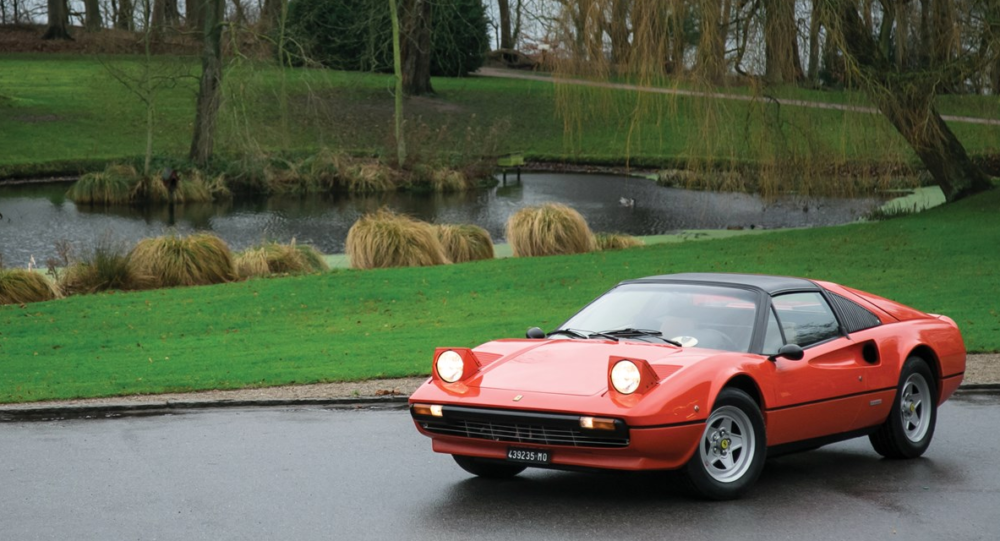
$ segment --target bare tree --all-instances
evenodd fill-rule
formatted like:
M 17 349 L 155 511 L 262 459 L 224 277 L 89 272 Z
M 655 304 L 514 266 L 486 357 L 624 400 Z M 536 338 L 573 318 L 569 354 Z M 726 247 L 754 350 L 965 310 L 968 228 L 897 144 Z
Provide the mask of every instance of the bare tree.
M 510 6 L 509 0 L 497 0 L 499 20 L 500 32 L 499 48 L 503 50 L 512 50 L 514 46 L 513 31 Z
M 134 3 L 130 0 L 120 0 L 119 6 L 115 18 L 114 27 L 121 30 L 134 30 Z
M 221 43 L 225 5 L 224 0 L 204 0 L 202 16 L 204 23 L 202 41 L 202 71 L 196 105 L 196 115 L 189 159 L 199 164 L 206 164 L 213 156 L 215 130 L 220 101 L 222 78 L 223 77 Z
M 84 0 L 85 12 L 85 27 L 87 31 L 94 32 L 101 30 L 103 26 L 103 21 L 99 4 L 99 0 Z
M 396 0 L 388 0 L 392 27 L 392 35 L 395 83 L 395 112 L 394 116 L 398 166 L 402 168 L 406 161 L 407 153 L 403 127 L 404 121 L 403 98 L 403 78 L 401 44 L 401 33 L 398 6 Z
M 798 37 L 795 19 L 795 2 L 787 0 L 763 0 L 764 12 L 765 65 L 765 80 L 770 84 L 781 84 L 795 82 L 802 78 L 802 72 L 798 46 Z

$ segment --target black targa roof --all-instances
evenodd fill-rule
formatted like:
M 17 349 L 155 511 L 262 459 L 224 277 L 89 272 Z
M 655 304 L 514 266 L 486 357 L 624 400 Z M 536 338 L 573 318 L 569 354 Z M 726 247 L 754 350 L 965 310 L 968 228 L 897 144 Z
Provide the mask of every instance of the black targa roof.
M 681 273 L 676 274 L 647 277 L 623 282 L 624 283 L 653 283 L 672 282 L 697 283 L 723 285 L 736 285 L 758 289 L 772 295 L 781 292 L 793 290 L 821 290 L 820 286 L 809 280 L 801 278 L 765 275 L 726 273 Z

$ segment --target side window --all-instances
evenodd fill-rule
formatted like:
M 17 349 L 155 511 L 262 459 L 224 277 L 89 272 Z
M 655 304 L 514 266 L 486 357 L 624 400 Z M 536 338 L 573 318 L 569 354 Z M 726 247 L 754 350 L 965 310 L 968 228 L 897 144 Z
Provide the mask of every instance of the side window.
M 784 340 L 782 336 L 776 316 L 772 308 L 769 312 L 768 321 L 764 339 L 763 350 L 764 355 L 774 355 L 784 344 Z
M 833 312 L 821 294 L 813 292 L 780 295 L 773 298 L 772 302 L 787 343 L 793 343 L 804 347 L 836 337 L 840 335 L 839 325 Z

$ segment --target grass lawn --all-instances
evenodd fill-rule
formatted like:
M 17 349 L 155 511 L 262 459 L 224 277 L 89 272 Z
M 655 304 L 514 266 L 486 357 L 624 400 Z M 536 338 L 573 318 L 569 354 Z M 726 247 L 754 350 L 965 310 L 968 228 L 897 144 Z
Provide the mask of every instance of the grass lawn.
M 548 82 L 473 77 L 461 79 L 434 79 L 437 97 L 407 100 L 411 153 L 479 153 L 495 131 L 502 151 L 517 151 L 531 158 L 565 161 L 663 164 L 688 157 L 767 162 L 777 157 L 861 161 L 913 161 L 913 154 L 880 115 L 773 106 L 766 98 L 751 103 L 567 86 L 555 87 Z M 0 67 L 0 177 L 101 168 L 106 161 L 142 155 L 145 143 L 145 111 L 139 100 L 111 77 L 105 66 L 94 56 L 1 54 Z M 226 71 L 224 104 L 221 110 L 217 150 L 234 156 L 256 149 L 306 153 L 324 146 L 351 151 L 377 152 L 390 142 L 392 106 L 389 76 L 310 69 L 281 69 L 235 63 Z M 172 159 L 183 159 L 190 145 L 199 63 L 191 57 L 156 57 L 156 70 L 179 76 L 156 96 L 154 152 Z M 991 152 L 1000 145 L 999 127 L 952 123 L 952 127 L 972 154 Z M 996 117 L 997 101 L 987 96 L 943 97 L 938 103 L 943 113 Z M 823 102 L 868 104 L 859 93 L 782 88 L 769 90 L 767 94 Z M 114 56 L 103 60 L 124 69 L 136 69 L 138 57 Z M 726 88 L 721 92 L 749 92 L 744 88 Z
M 434 346 L 472 346 L 495 337 L 521 337 L 529 325 L 552 329 L 594 297 L 621 280 L 655 274 L 689 271 L 776 273 L 831 280 L 879 294 L 924 310 L 950 315 L 959 323 L 971 351 L 1000 351 L 1000 315 L 996 302 L 1000 289 L 1000 189 L 913 216 L 877 223 L 770 233 L 717 240 L 658 245 L 625 251 L 574 256 L 497 260 L 441 267 L 363 271 L 340 270 L 316 276 L 258 280 L 217 286 L 76 297 L 45 303 L 0 308 L 0 402 L 246 387 L 427 374 Z

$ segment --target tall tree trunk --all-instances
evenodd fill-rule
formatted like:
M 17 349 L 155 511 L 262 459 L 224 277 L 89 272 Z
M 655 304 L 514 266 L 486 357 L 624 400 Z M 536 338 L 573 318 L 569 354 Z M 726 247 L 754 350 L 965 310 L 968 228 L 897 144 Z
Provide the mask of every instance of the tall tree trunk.
M 907 61 L 907 50 L 910 28 L 910 9 L 908 0 L 889 0 L 896 3 L 895 14 L 896 18 L 895 39 L 895 47 L 894 58 L 897 69 L 902 70 L 905 68 Z
M 933 0 L 920 0 L 919 25 L 919 54 L 918 58 L 920 66 L 925 67 L 930 64 L 931 52 L 931 33 L 930 10 L 930 2 Z
M 795 19 L 795 3 L 787 0 L 763 0 L 764 9 L 765 61 L 765 80 L 770 84 L 778 85 L 798 81 L 802 76 L 801 65 L 799 61 L 797 29 Z
M 819 83 L 819 61 L 821 20 L 819 6 L 820 0 L 812 0 L 812 6 L 810 16 L 809 41 L 808 62 L 808 78 L 809 82 L 815 85 Z
M 264 0 L 259 22 L 258 26 L 260 32 L 266 32 L 278 27 L 280 25 L 280 21 L 286 2 L 285 0 Z
M 68 40 L 72 39 L 68 32 L 68 20 L 69 14 L 67 0 L 48 0 L 48 27 L 42 39 L 51 40 L 55 39 Z
M 393 45 L 394 71 L 396 83 L 395 88 L 395 98 L 394 117 L 398 167 L 402 168 L 406 162 L 407 155 L 405 137 L 403 129 L 404 123 L 403 96 L 402 51 L 402 41 L 398 7 L 396 0 L 389 0 L 390 13 L 392 25 Z
M 193 34 L 199 38 L 202 36 L 203 26 L 203 19 L 204 7 L 203 5 L 206 0 L 185 0 L 185 25 L 186 29 L 189 33 Z
M 718 0 L 700 0 L 701 8 L 701 37 L 699 41 L 697 57 L 698 57 L 697 66 L 700 75 L 713 84 L 722 84 L 726 70 L 725 59 L 725 33 L 722 19 L 721 4 Z
M 206 164 L 213 154 L 216 120 L 221 99 L 222 70 L 221 39 L 225 4 L 224 0 L 204 0 L 202 4 L 204 25 L 203 30 L 202 71 L 196 105 L 196 116 L 190 154 L 190 159 L 200 165 Z
M 432 0 L 404 0 L 402 10 L 401 46 L 402 76 L 403 88 L 406 95 L 414 96 L 433 93 L 430 77 L 430 72 L 432 25 Z
M 497 0 L 497 4 L 499 16 L 500 34 L 500 39 L 499 48 L 503 50 L 510 50 L 514 48 L 514 44 L 512 32 L 512 25 L 509 0 Z
M 611 19 L 609 22 L 609 35 L 611 40 L 612 52 L 612 60 L 615 65 L 619 67 L 623 67 L 628 63 L 630 54 L 630 31 L 628 23 L 631 0 L 612 0 L 611 9 Z
M 953 5 L 954 0 L 933 0 L 932 17 L 930 37 L 930 58 L 931 66 L 942 66 L 951 60 L 955 42 L 955 35 Z M 932 0 L 923 0 L 927 3 Z
M 100 9 L 99 0 L 84 0 L 85 10 L 85 28 L 87 31 L 94 32 L 101 30 L 103 26 L 103 21 Z
M 179 10 L 177 0 L 154 0 L 152 16 L 152 25 L 155 30 L 160 31 L 169 28 L 175 28 L 179 22 Z
M 669 24 L 669 30 L 672 43 L 670 55 L 670 72 L 676 74 L 682 74 L 685 69 L 685 55 L 686 37 L 684 27 L 684 22 L 687 15 L 686 6 L 684 0 L 673 0 Z
M 130 0 L 120 0 L 119 7 L 115 19 L 115 28 L 122 30 L 132 30 L 134 27 L 134 3 Z
M 890 61 L 877 44 L 859 16 L 854 0 L 831 0 L 831 5 L 845 52 L 853 58 L 861 74 L 860 79 L 868 96 L 910 145 L 944 193 L 948 202 L 992 188 L 992 183 L 969 158 L 964 148 L 933 106 L 934 90 L 931 76 L 921 78 L 923 88 L 914 84 L 914 78 L 894 71 Z

